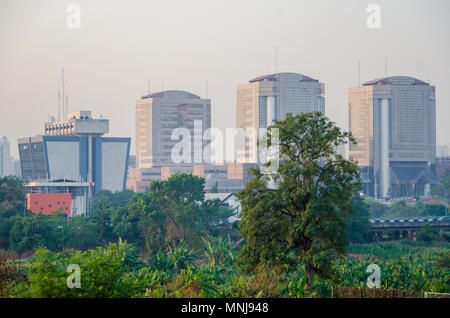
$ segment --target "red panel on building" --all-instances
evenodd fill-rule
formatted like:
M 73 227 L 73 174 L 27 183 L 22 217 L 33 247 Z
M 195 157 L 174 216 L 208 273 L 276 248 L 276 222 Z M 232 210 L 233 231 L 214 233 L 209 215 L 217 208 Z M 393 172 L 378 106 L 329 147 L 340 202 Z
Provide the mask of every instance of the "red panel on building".
M 26 195 L 27 201 L 27 209 L 32 211 L 34 213 L 39 213 L 48 215 L 52 214 L 59 209 L 65 214 L 71 214 L 71 208 L 72 194 L 68 193 L 29 193 Z

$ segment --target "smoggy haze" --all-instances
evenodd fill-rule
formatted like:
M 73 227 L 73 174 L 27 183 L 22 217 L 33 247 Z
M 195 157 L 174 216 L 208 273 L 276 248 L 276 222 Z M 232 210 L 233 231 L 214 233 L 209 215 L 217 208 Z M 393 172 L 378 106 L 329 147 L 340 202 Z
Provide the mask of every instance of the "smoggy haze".
M 298 72 L 325 82 L 326 115 L 347 129 L 348 115 L 348 88 L 358 85 L 357 64 L 361 59 L 361 82 L 385 75 L 385 58 L 388 58 L 388 75 L 408 75 L 430 82 L 436 86 L 437 122 L 437 144 L 450 144 L 450 0 L 416 1 L 347 0 L 314 1 L 218 0 L 110 1 L 34 1 L 0 0 L 0 136 L 6 135 L 10 141 L 13 155 L 17 157 L 17 138 L 43 134 L 43 125 L 50 115 L 57 116 L 57 93 L 62 65 L 66 75 L 66 91 L 69 95 L 69 110 L 92 110 L 96 116 L 101 114 L 110 119 L 110 136 L 134 136 L 135 101 L 142 94 L 147 93 L 147 78 L 151 77 L 151 92 L 166 89 L 186 90 L 204 97 L 206 93 L 205 82 L 208 81 L 208 97 L 212 99 L 212 125 L 220 128 L 235 127 L 236 85 L 257 76 L 278 71 Z M 381 6 L 381 29 L 370 29 L 366 27 L 367 7 L 371 2 Z M 71 2 L 81 6 L 81 29 L 68 29 L 66 8 Z M 278 47 L 278 67 L 275 62 L 275 47 Z

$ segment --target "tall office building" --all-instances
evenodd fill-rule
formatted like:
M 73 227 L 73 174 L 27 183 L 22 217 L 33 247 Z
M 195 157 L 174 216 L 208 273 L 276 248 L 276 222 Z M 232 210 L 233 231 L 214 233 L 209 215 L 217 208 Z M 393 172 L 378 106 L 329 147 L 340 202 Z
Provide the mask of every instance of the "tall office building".
M 27 183 L 27 190 L 31 193 L 72 193 L 72 202 L 70 206 L 70 214 L 83 214 L 89 212 L 91 193 L 102 190 L 122 191 L 126 186 L 130 142 L 131 138 L 122 138 L 102 137 L 109 132 L 109 120 L 93 118 L 90 111 L 69 112 L 66 121 L 45 123 L 45 135 L 17 139 L 18 143 L 22 176 Z M 32 210 L 43 208 L 42 203 L 34 196 Z M 50 212 L 57 205 L 48 203 L 48 211 L 43 210 L 43 213 Z M 53 196 L 53 201 L 60 202 L 57 196 Z M 49 198 L 43 198 L 43 202 L 47 202 Z
M 200 140 L 194 140 L 194 122 L 200 123 L 201 133 L 211 127 L 211 103 L 210 99 L 203 99 L 196 95 L 188 92 L 176 90 L 170 90 L 151 94 L 144 96 L 136 102 L 136 162 L 137 168 L 150 168 L 154 166 L 166 166 L 174 164 L 171 154 L 173 148 L 180 140 L 172 140 L 171 137 L 175 128 L 186 128 L 189 132 L 192 138 L 191 143 L 191 163 L 186 163 L 192 165 L 196 154 L 201 156 L 201 152 L 207 143 Z M 195 147 L 196 142 L 201 146 L 201 150 Z
M 13 175 L 13 160 L 10 155 L 10 144 L 5 136 L 3 136 L 0 140 L 0 177 L 6 176 Z
M 109 120 L 92 118 L 90 111 L 68 112 L 67 121 L 61 122 L 50 122 L 45 124 L 45 135 L 18 139 L 22 176 L 24 180 L 33 181 L 48 181 L 65 180 L 85 182 L 93 182 L 95 191 L 103 190 L 118 191 L 125 189 L 129 154 L 130 138 L 121 138 L 103 137 L 104 134 L 109 132 Z
M 436 112 L 435 87 L 415 78 L 404 76 L 394 76 L 374 80 L 364 83 L 362 87 L 349 88 L 349 126 L 350 130 L 357 140 L 358 144 L 349 146 L 350 157 L 357 159 L 359 164 L 366 194 L 381 198 L 401 196 L 419 196 L 428 194 L 431 183 L 436 181 L 430 166 L 435 161 L 436 147 Z
M 295 115 L 302 113 L 318 111 L 325 114 L 324 84 L 317 80 L 301 74 L 295 73 L 276 73 L 255 78 L 249 81 L 249 83 L 238 85 L 237 96 L 237 127 L 245 130 L 254 129 L 255 135 L 249 134 L 246 136 L 245 149 L 243 145 L 237 152 L 237 159 L 241 162 L 257 162 L 256 140 L 259 135 L 259 128 L 267 128 L 272 122 L 272 120 L 281 120 L 285 119 L 287 113 L 291 113 Z

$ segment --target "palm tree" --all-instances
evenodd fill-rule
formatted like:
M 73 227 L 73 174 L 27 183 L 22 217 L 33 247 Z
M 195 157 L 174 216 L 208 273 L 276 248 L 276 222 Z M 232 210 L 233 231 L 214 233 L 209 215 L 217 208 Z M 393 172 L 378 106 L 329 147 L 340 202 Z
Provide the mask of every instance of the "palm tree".
M 179 244 L 173 243 L 173 247 L 169 245 L 168 257 L 171 261 L 173 266 L 174 271 L 177 273 L 183 269 L 186 269 L 188 266 L 195 265 L 195 252 L 192 248 L 191 250 L 182 240 Z

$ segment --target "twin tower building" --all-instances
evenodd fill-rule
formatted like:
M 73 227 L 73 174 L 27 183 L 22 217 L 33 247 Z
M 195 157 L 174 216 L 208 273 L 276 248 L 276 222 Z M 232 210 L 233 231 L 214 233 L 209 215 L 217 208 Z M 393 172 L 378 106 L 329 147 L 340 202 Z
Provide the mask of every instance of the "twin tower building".
M 366 82 L 362 86 L 349 89 L 349 129 L 357 140 L 358 144 L 349 146 L 349 156 L 355 158 L 359 163 L 363 185 L 363 192 L 367 195 L 383 198 L 403 196 L 418 196 L 427 195 L 431 184 L 437 182 L 432 169 L 436 155 L 436 112 L 435 87 L 415 78 L 404 76 L 393 76 Z M 187 128 L 194 137 L 194 121 L 202 121 L 202 130 L 211 128 L 211 100 L 201 98 L 194 94 L 182 91 L 164 91 L 147 95 L 138 100 L 136 106 L 136 167 L 155 171 L 163 166 L 170 168 L 173 163 L 171 156 L 171 150 L 178 141 L 171 140 L 172 131 L 179 127 Z M 244 84 L 237 85 L 236 128 L 257 129 L 269 127 L 273 119 L 281 120 L 285 118 L 287 113 L 297 114 L 317 111 L 325 114 L 325 91 L 324 84 L 313 78 L 297 73 L 276 73 L 255 78 Z M 255 143 L 249 139 L 244 153 L 238 154 L 238 161 L 251 163 L 256 162 Z
M 180 142 L 172 138 L 173 131 L 178 128 L 185 128 L 195 140 L 195 133 L 199 122 L 202 133 L 211 127 L 211 100 L 184 91 L 170 90 L 144 95 L 136 103 L 136 166 L 130 163 L 130 138 L 115 138 L 102 136 L 109 132 L 109 120 L 101 118 L 93 118 L 90 111 L 70 112 L 65 120 L 46 123 L 44 135 L 18 139 L 22 177 L 27 183 L 27 206 L 34 212 L 46 213 L 59 209 L 68 214 L 88 213 L 92 205 L 92 194 L 101 190 L 119 191 L 128 187 L 138 191 L 144 191 L 152 180 L 165 179 L 175 172 L 185 172 L 204 177 L 207 190 L 219 185 L 220 192 L 232 192 L 243 187 L 248 180 L 247 171 L 251 165 L 257 165 L 256 140 L 248 140 L 245 145 L 245 151 L 237 154 L 237 163 L 175 163 L 173 159 L 173 147 Z M 359 162 L 364 194 L 381 198 L 404 196 L 420 196 L 428 194 L 431 184 L 436 182 L 433 170 L 436 153 L 436 112 L 435 87 L 415 78 L 403 76 L 393 76 L 366 82 L 362 86 L 349 89 L 349 128 L 359 143 L 349 146 L 349 155 Z M 325 84 L 303 74 L 285 72 L 261 76 L 237 86 L 236 128 L 260 130 L 269 126 L 273 120 L 283 120 L 289 112 L 294 115 L 309 112 L 325 112 Z M 201 150 L 209 142 L 201 139 Z M 192 146 L 192 158 L 197 150 Z

